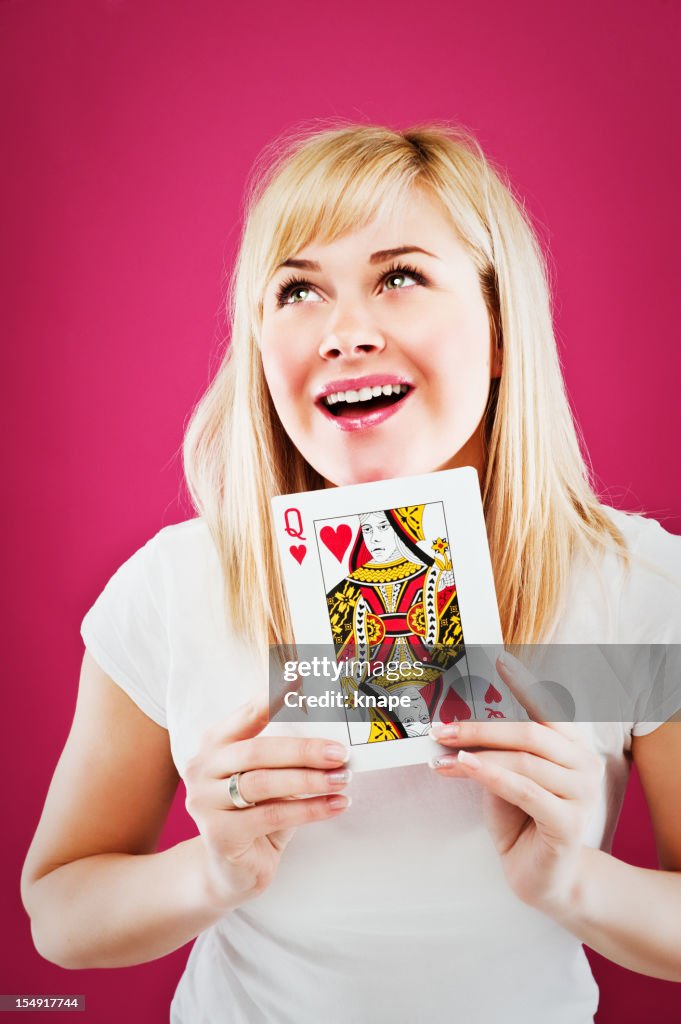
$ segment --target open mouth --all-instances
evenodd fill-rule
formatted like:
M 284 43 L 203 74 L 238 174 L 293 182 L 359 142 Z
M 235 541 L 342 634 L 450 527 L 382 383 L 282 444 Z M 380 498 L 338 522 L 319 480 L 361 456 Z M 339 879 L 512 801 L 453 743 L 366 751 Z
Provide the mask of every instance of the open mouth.
M 369 387 L 363 387 L 357 390 L 346 390 L 326 395 L 320 400 L 320 404 L 333 416 L 339 418 L 352 418 L 380 411 L 399 404 L 411 390 L 410 386 L 405 384 L 386 384 Z

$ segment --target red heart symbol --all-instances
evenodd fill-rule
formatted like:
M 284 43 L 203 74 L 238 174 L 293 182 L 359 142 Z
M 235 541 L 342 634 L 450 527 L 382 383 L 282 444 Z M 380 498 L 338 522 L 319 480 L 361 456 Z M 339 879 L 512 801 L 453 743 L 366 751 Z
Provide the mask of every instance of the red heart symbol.
M 454 721 L 459 721 L 471 718 L 471 711 L 468 705 L 452 687 L 440 707 L 439 717 L 442 723 L 448 724 Z
M 496 689 L 491 683 L 485 694 L 484 703 L 488 704 L 491 703 L 498 703 L 502 701 L 502 697 Z
M 322 528 L 320 532 L 320 538 L 327 548 L 332 552 L 340 563 L 352 539 L 352 531 L 349 525 L 342 524 L 336 528 L 327 525 Z
M 307 549 L 305 545 L 299 545 L 297 546 L 290 546 L 290 552 L 291 554 L 299 564 L 301 564 L 306 554 Z

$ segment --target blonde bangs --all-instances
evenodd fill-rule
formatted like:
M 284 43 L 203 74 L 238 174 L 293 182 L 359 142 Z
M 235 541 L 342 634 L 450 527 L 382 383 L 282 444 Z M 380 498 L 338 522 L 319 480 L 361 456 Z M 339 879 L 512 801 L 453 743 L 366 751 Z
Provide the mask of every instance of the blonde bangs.
M 436 126 L 419 127 L 403 134 L 384 128 L 358 126 L 292 140 L 262 172 L 256 167 L 248 204 L 242 248 L 242 275 L 251 285 L 248 296 L 249 312 L 256 322 L 261 319 L 263 290 L 279 264 L 313 242 L 328 244 L 348 232 L 360 230 L 382 213 L 398 211 L 408 200 L 414 186 L 426 190 L 439 206 L 474 258 L 482 276 L 491 268 L 492 242 L 485 224 L 486 190 L 479 187 L 480 170 L 488 167 L 471 136 L 450 126 L 448 137 Z
M 243 264 L 244 276 L 251 285 L 248 298 L 251 312 L 259 321 L 262 315 L 262 295 L 266 285 L 279 264 L 299 252 L 313 241 L 326 245 L 349 232 L 359 230 L 374 220 L 380 211 L 395 210 L 407 200 L 410 187 L 422 172 L 413 149 L 397 136 L 391 145 L 372 145 L 372 133 L 368 131 L 368 138 L 332 138 L 319 150 L 312 141 L 293 155 L 284 153 L 252 196 L 243 246 L 251 258 Z

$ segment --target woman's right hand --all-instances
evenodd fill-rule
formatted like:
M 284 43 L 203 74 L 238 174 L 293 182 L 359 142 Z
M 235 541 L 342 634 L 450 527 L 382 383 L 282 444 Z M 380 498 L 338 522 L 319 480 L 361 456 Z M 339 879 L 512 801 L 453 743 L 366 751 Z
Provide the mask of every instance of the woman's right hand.
M 187 763 L 185 777 L 187 793 L 186 808 L 198 826 L 203 846 L 207 887 L 211 900 L 229 910 L 263 891 L 274 878 L 282 852 L 298 826 L 336 816 L 349 806 L 350 800 L 340 792 L 349 781 L 351 773 L 343 767 L 348 755 L 342 745 L 329 740 L 258 736 L 269 721 L 269 705 L 245 704 L 223 724 L 204 733 L 197 755 Z M 228 778 L 240 772 L 239 789 L 245 801 L 256 803 L 253 807 L 237 809 L 232 802 L 228 790 Z

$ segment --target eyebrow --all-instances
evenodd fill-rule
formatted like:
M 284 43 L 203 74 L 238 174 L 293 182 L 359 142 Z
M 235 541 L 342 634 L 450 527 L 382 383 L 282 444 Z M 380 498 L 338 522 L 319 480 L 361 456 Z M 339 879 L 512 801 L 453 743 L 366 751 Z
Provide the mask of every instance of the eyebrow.
M 397 247 L 378 251 L 371 254 L 368 261 L 370 265 L 373 265 L 385 262 L 396 257 L 410 253 L 418 252 L 433 258 L 439 258 L 432 253 L 416 245 L 405 245 Z M 277 270 L 287 267 L 318 272 L 321 271 L 321 266 L 318 262 L 310 260 L 293 258 L 289 258 L 278 265 Z

